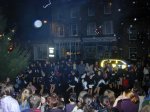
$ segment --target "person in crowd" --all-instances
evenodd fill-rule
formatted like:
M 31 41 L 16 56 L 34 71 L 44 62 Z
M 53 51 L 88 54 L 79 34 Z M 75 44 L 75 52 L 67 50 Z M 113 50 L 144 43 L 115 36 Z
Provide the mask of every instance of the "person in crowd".
M 116 89 L 117 85 L 117 79 L 116 68 L 113 68 L 113 70 L 110 77 L 109 82 L 109 88 L 112 89 Z
M 96 61 L 94 65 L 94 72 L 96 72 L 100 70 L 100 67 L 98 61 Z
M 98 101 L 99 105 L 98 112 L 111 112 L 111 106 L 108 96 L 101 95 L 100 97 L 99 95 Z
M 79 74 L 79 78 L 84 74 L 85 70 L 85 65 L 83 61 L 84 60 L 81 60 L 79 66 L 78 64 L 77 70 Z
M 5 112 L 21 112 L 20 109 L 18 101 L 12 97 L 14 93 L 14 90 L 13 85 L 7 84 L 8 85 L 4 84 L 0 84 L 2 85 L 0 91 L 0 106 L 2 111 Z
M 143 102 L 145 97 L 145 93 L 141 86 L 140 87 L 140 83 L 139 82 L 135 82 L 134 86 L 133 86 L 132 90 L 139 98 L 139 108 L 138 112 L 140 112 L 140 111 L 142 107 Z
M 90 71 L 90 67 L 89 63 L 86 63 L 85 66 L 85 72 L 89 72 Z
M 45 112 L 47 109 L 47 104 L 48 106 L 47 101 L 47 97 L 50 95 L 46 94 L 42 94 L 41 96 L 41 100 L 40 107 L 41 112 Z
M 62 104 L 61 106 L 59 105 L 63 103 L 60 103 L 60 100 L 57 94 L 54 93 L 50 95 L 47 100 L 48 100 L 48 103 L 49 107 L 47 111 L 45 112 L 64 112 L 63 108 L 59 108 L 62 107 Z
M 109 101 L 112 108 L 115 101 L 116 98 L 115 95 L 114 91 L 108 89 L 106 90 L 105 90 L 103 95 L 108 97 L 109 99 Z
M 121 111 L 126 112 L 138 112 L 139 106 L 139 99 L 131 89 L 127 89 L 129 90 L 125 90 L 122 94 L 123 95 L 118 96 L 115 101 L 113 105 L 113 107 L 117 108 L 119 111 L 119 112 L 123 112 Z
M 75 61 L 74 60 L 72 67 L 75 72 L 77 72 L 77 65 Z
M 91 105 L 92 105 L 93 109 L 98 111 L 99 109 L 99 103 L 98 102 L 99 94 L 94 94 L 93 97 L 93 101 Z
M 78 105 L 80 109 L 81 110 L 75 112 L 94 112 L 96 111 L 92 105 L 93 99 L 93 97 L 92 96 L 87 94 L 87 96 L 86 94 L 83 98 L 83 103 L 80 104 L 82 105 Z M 84 111 L 82 111 L 82 110 L 83 110 Z
M 95 85 L 94 93 L 98 94 L 99 96 L 100 90 L 105 84 L 105 81 L 103 77 L 102 73 L 99 69 L 99 71 L 97 71 L 94 77 Z
M 145 97 L 143 101 L 142 106 L 143 107 L 146 105 L 150 104 L 150 89 L 149 87 L 148 93 Z
M 75 111 L 72 112 L 95 112 L 94 108 L 92 106 L 93 99 L 91 95 L 90 95 L 87 94 L 83 96 L 83 98 L 82 103 L 81 101 L 78 105 L 78 109 Z
M 143 79 L 144 81 L 147 75 L 148 77 L 150 73 L 149 68 L 150 68 L 148 64 L 146 64 L 143 69 L 143 74 L 144 74 Z
M 68 88 L 66 91 L 69 91 L 71 89 L 73 90 L 70 92 L 75 93 L 75 86 L 77 85 L 78 81 L 77 74 L 76 76 L 75 71 L 72 70 L 70 75 L 67 77 L 69 77 L 68 80 L 69 78 L 68 83 L 69 87 Z
M 87 90 L 88 88 L 86 77 L 87 77 L 87 72 L 85 72 L 81 77 L 82 87 L 83 85 L 83 90 Z
M 124 90 L 129 88 L 129 81 L 128 77 L 124 74 L 123 75 L 122 82 L 122 86 Z
M 65 108 L 65 112 L 72 112 L 73 108 L 77 105 L 76 104 L 77 99 L 76 94 L 71 94 L 69 98 L 69 102 L 70 103 L 66 104 Z
M 94 82 L 94 78 L 95 74 L 94 73 L 90 74 L 88 71 L 89 76 L 88 74 L 87 77 L 88 75 L 87 80 L 88 88 L 88 92 L 91 96 L 93 94 Z
M 32 83 L 33 82 L 29 82 L 29 85 L 28 83 L 27 88 L 31 89 L 32 93 L 32 94 L 36 94 L 35 93 L 37 89 Z
M 49 89 L 50 93 L 53 93 L 54 92 L 56 88 L 57 80 L 55 75 L 53 71 L 51 71 L 51 73 L 48 77 L 48 81 L 50 85 L 50 91 Z
M 35 94 L 33 95 L 29 98 L 29 101 L 30 109 L 26 109 L 23 111 L 21 112 L 41 112 L 40 108 L 41 98 L 39 95 Z
M 31 89 L 27 88 L 26 88 L 22 91 L 21 95 L 20 104 L 20 108 L 21 112 L 25 110 L 26 109 L 30 109 L 29 101 L 29 97 L 30 97 L 32 92 Z
M 79 111 L 83 112 L 81 108 L 80 110 L 80 105 L 82 105 L 84 96 L 88 94 L 87 91 L 81 91 L 78 96 L 78 101 L 77 105 L 73 108 L 72 112 L 81 112 Z

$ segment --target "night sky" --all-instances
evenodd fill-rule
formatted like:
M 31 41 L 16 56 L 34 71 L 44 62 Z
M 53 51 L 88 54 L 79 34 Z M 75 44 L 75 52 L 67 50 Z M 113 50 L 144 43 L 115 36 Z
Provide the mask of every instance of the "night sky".
M 47 29 L 48 28 L 48 24 L 38 29 L 34 27 L 34 21 L 38 19 L 41 20 L 45 20 L 49 21 L 50 19 L 50 8 L 51 6 L 46 7 L 48 8 L 43 8 L 43 6 L 47 4 L 49 0 L 0 0 L 0 7 L 2 7 L 3 14 L 5 15 L 8 20 L 8 27 L 10 28 L 14 28 L 12 27 L 17 26 L 16 35 L 16 37 L 20 39 L 21 40 L 37 40 L 44 39 L 48 36 L 49 32 Z M 150 15 L 150 0 L 118 0 L 118 3 L 122 2 L 124 4 L 118 7 L 118 12 L 119 10 L 121 14 L 123 11 L 125 15 L 129 15 L 127 14 L 132 13 L 131 15 L 137 19 L 141 17 L 145 17 Z M 140 11 L 136 11 L 137 7 L 140 8 Z M 73 1 L 75 0 L 71 0 Z M 51 5 L 53 5 L 52 3 Z
M 47 26 L 45 25 L 38 29 L 34 27 L 34 21 L 39 19 L 40 20 L 49 20 L 49 16 L 50 10 L 47 6 L 47 8 L 43 8 L 44 5 L 47 4 L 48 0 L 47 1 L 45 0 L 2 0 L 0 4 L 0 7 L 2 7 L 2 11 L 5 16 L 7 19 L 8 23 L 8 27 L 11 28 L 16 27 L 17 30 L 16 35 L 19 40 L 23 40 L 21 41 L 27 40 L 27 41 L 39 39 L 39 40 L 42 39 L 46 38 L 47 35 L 48 37 L 48 31 L 46 29 Z

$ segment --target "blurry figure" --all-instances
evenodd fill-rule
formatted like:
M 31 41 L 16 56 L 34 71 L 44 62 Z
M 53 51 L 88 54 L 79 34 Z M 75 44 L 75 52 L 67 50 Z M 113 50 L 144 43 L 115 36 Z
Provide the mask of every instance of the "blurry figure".
M 72 112 L 73 109 L 76 105 L 76 101 L 77 99 L 76 94 L 71 94 L 69 98 L 69 102 L 70 103 L 66 104 L 65 111 L 68 112 Z
M 72 93 L 75 93 L 75 86 L 77 85 L 78 81 L 78 79 L 75 73 L 75 71 L 71 71 L 71 75 L 70 73 L 68 84 L 69 82 L 69 86 L 66 91 L 70 91 L 68 90 L 72 89 Z
M 98 100 L 100 107 L 99 108 L 99 112 L 110 112 L 111 111 L 111 107 L 110 102 L 108 96 L 105 96 L 103 95 L 99 97 Z
M 116 98 L 115 97 L 115 93 L 111 90 L 105 90 L 104 92 L 104 96 L 107 96 L 109 99 L 111 107 L 112 106 L 113 106 L 114 103 Z
M 26 112 L 41 112 L 40 108 L 38 107 L 40 107 L 41 97 L 38 95 L 35 94 L 31 96 L 29 100 L 30 107 L 30 111 L 26 110 L 28 111 L 23 111 Z
M 59 107 L 63 107 L 61 106 L 63 105 L 60 106 L 61 102 L 60 104 L 60 100 L 58 96 L 56 95 L 58 94 L 52 93 L 52 95 L 51 95 L 47 98 L 48 102 L 48 106 L 49 106 L 48 110 L 45 112 L 65 112 L 62 110 L 64 109 Z
M 27 88 L 31 89 L 32 93 L 32 94 L 36 94 L 35 93 L 37 89 L 36 88 L 32 83 L 33 82 L 29 82 L 29 85 L 28 83 Z
M 0 106 L 2 111 L 3 109 L 3 112 L 22 112 L 20 110 L 18 101 L 11 96 L 14 94 L 14 89 L 12 85 L 6 84 L 8 85 L 2 84 L 0 92 L 0 99 L 1 97 L 0 102 Z
M 22 92 L 21 95 L 20 108 L 21 111 L 24 111 L 26 109 L 30 109 L 29 101 L 29 97 L 30 97 L 32 92 L 29 88 L 25 88 Z
M 78 99 L 78 103 L 74 108 L 72 111 L 73 112 L 80 112 L 81 111 L 82 112 L 82 109 L 80 109 L 80 105 L 82 105 L 84 96 L 88 94 L 87 91 L 81 91 L 79 94 Z
M 41 101 L 40 106 L 41 112 L 45 112 L 47 108 L 47 100 L 48 94 L 45 94 L 41 96 Z
M 119 111 L 120 112 L 122 111 L 127 112 L 138 112 L 139 104 L 139 99 L 136 94 L 129 89 L 129 90 L 124 91 L 122 95 L 118 96 L 115 101 L 113 107 L 117 108 Z

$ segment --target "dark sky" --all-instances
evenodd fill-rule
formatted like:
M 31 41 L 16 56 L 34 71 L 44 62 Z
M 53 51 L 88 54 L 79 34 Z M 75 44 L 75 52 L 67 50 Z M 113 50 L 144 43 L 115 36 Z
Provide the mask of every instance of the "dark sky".
M 2 7 L 4 14 L 8 19 L 8 27 L 18 26 L 17 27 L 17 38 L 23 39 L 26 40 L 33 40 L 46 38 L 48 36 L 49 32 L 48 26 L 45 25 L 38 29 L 33 26 L 35 20 L 39 19 L 42 20 L 49 20 L 50 18 L 50 6 L 45 9 L 44 7 L 43 9 L 43 5 L 47 4 L 49 0 L 0 0 L 0 6 Z M 147 11 L 144 11 L 148 6 L 150 11 L 150 0 L 117 0 L 123 2 L 124 4 L 121 6 L 125 6 L 124 8 L 121 8 L 126 11 L 122 11 L 123 12 L 127 11 L 126 12 L 126 14 L 132 13 L 132 17 L 134 13 L 136 18 L 136 16 L 140 17 L 144 17 L 146 15 L 150 15 L 150 13 L 147 13 Z M 143 10 L 140 15 L 139 13 L 141 12 L 136 10 L 136 7 L 139 7 Z M 134 8 L 133 12 L 129 9 Z M 125 4 L 126 4 L 126 6 L 124 5 Z M 73 1 L 75 0 L 71 0 Z M 135 5 L 134 3 L 135 1 Z
M 43 7 L 47 2 L 49 0 L 1 0 L 0 6 L 1 6 L 3 10 L 3 14 L 5 15 L 8 20 L 8 27 L 11 28 L 15 26 L 17 26 L 17 30 L 16 34 L 17 38 L 19 38 L 23 40 L 32 40 L 46 38 L 47 35 L 48 37 L 48 31 L 46 30 L 46 26 L 42 27 L 38 29 L 34 27 L 34 21 L 38 19 L 41 20 L 49 20 L 49 16 L 48 14 L 50 11 L 48 6 L 45 10 Z

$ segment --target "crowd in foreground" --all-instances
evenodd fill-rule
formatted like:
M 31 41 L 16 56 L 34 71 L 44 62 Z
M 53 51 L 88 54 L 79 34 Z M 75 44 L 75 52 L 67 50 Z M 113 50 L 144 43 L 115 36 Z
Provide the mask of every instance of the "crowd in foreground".
M 149 75 L 150 69 L 148 64 L 143 66 L 138 64 L 139 65 L 133 65 L 129 68 L 123 70 L 122 68 L 113 68 L 108 62 L 104 68 L 101 68 L 97 61 L 93 64 L 85 63 L 84 64 L 82 60 L 79 64 L 70 60 L 66 61 L 56 62 L 48 62 L 50 61 L 42 62 L 35 62 L 30 65 L 26 70 L 17 75 L 15 82 L 13 82 L 8 78 L 0 84 L 0 112 L 62 112 L 150 112 L 150 73 Z

